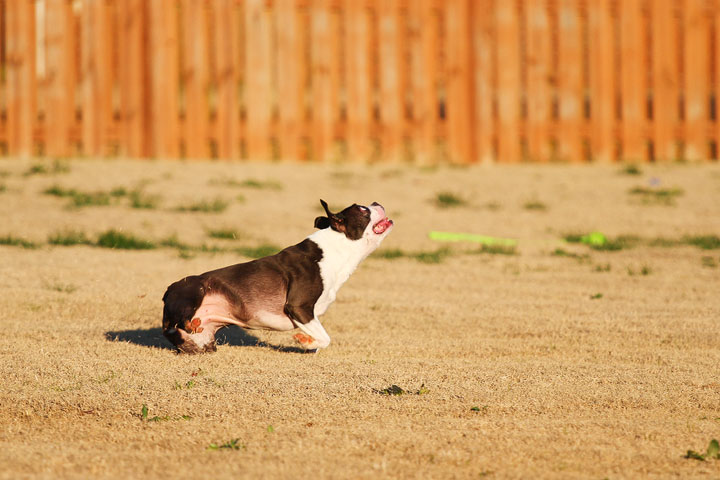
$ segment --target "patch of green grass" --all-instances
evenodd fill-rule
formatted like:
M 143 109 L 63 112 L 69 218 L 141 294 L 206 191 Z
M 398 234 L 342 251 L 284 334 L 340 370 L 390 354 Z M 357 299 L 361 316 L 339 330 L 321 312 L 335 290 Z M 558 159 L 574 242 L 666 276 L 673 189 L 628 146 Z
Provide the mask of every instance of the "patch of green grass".
M 471 407 L 470 410 L 470 411 L 475 412 L 479 412 L 485 414 L 487 413 L 489 409 L 489 405 L 483 405 L 482 407 L 476 406 Z
M 382 249 L 384 250 L 377 251 L 373 253 L 373 256 L 380 258 L 387 259 L 395 259 L 409 256 L 407 253 L 400 249 Z
M 257 189 L 261 189 L 282 190 L 282 184 L 278 183 L 280 182 L 267 180 L 263 181 L 255 179 L 247 179 L 239 183 L 240 188 L 241 187 Z
M 444 191 L 446 192 L 440 192 L 436 194 L 435 201 L 436 206 L 443 208 L 450 208 L 464 206 L 468 203 L 462 198 L 451 192 Z
M 566 242 L 571 243 L 582 243 L 582 238 L 586 235 L 583 233 L 577 233 L 573 232 L 575 233 L 568 233 L 564 235 L 562 237 Z
M 597 294 L 590 295 L 590 299 L 600 299 L 604 296 L 603 295 L 602 293 L 595 293 Z
M 105 248 L 117 249 L 140 250 L 154 249 L 157 246 L 153 242 L 143 239 L 137 237 L 132 234 L 125 233 L 114 229 L 112 229 L 100 234 L 95 245 Z
M 129 193 L 130 207 L 137 209 L 156 209 L 158 206 L 161 198 L 157 195 L 153 195 L 147 194 L 139 190 L 134 190 Z
M 226 200 L 221 198 L 217 198 L 213 200 L 201 200 L 195 203 L 189 205 L 177 207 L 176 211 L 187 212 L 217 213 L 221 213 L 226 210 L 230 203 Z
M 110 204 L 111 194 L 106 192 L 81 192 L 75 189 L 66 189 L 57 185 L 54 185 L 44 190 L 44 194 L 70 199 L 70 205 L 74 207 L 97 206 L 106 206 Z
M 38 245 L 28 240 L 8 234 L 4 236 L 0 237 L 0 245 L 20 247 L 28 249 L 34 249 L 38 247 Z
M 628 267 L 627 269 L 628 275 L 632 276 L 639 275 L 646 276 L 650 275 L 652 272 L 652 268 L 646 265 L 642 265 L 644 266 L 641 266 L 639 271 L 637 271 L 632 267 Z
M 705 461 L 709 459 L 720 460 L 720 442 L 716 439 L 712 439 L 709 444 L 704 454 L 701 454 L 693 450 L 687 450 L 686 455 L 683 457 L 687 459 L 692 459 L 701 461 Z
M 652 247 L 657 247 L 668 248 L 675 247 L 682 244 L 683 242 L 678 240 L 661 237 L 656 238 L 647 240 L 646 244 Z
M 24 176 L 41 175 L 55 174 L 68 173 L 70 172 L 70 168 L 68 163 L 60 160 L 61 159 L 55 159 L 51 164 L 39 163 L 35 163 L 30 166 L 27 171 L 23 174 Z
M 516 246 L 512 245 L 504 245 L 494 244 L 490 245 L 486 244 L 482 244 L 480 248 L 470 253 L 480 254 L 503 255 L 516 255 L 517 251 Z
M 419 261 L 423 263 L 432 264 L 438 264 L 442 262 L 447 257 L 451 254 L 451 249 L 444 247 L 434 251 L 423 251 L 412 254 L 412 257 Z
M 69 230 L 58 231 L 48 236 L 48 243 L 52 245 L 66 246 L 79 245 L 90 245 L 92 242 L 83 231 L 67 229 Z
M 701 259 L 702 266 L 708 268 L 717 268 L 718 264 L 714 258 L 710 256 L 703 256 Z
M 563 257 L 570 258 L 576 260 L 581 263 L 586 262 L 590 260 L 590 254 L 579 254 L 572 252 L 566 250 L 561 248 L 557 248 L 550 254 L 553 256 Z
M 544 203 L 538 200 L 529 200 L 523 204 L 523 208 L 526 210 L 537 211 L 547 211 L 548 209 L 547 205 Z
M 674 205 L 677 197 L 683 195 L 684 191 L 679 188 L 654 188 L 637 186 L 629 190 L 629 194 L 640 198 L 642 203 L 652 205 Z
M 596 272 L 609 272 L 611 269 L 611 264 L 609 263 L 604 263 L 606 264 L 601 264 L 595 265 L 594 269 L 592 269 Z
M 278 253 L 282 249 L 272 244 L 265 244 L 255 247 L 242 247 L 235 249 L 236 252 L 243 256 L 250 258 L 260 258 Z
M 222 228 L 220 229 L 216 229 L 208 230 L 207 235 L 212 238 L 219 239 L 235 240 L 239 238 L 239 234 L 235 229 L 227 228 Z
M 419 389 L 414 391 L 406 390 L 397 385 L 394 384 L 382 390 L 374 389 L 373 388 L 373 392 L 382 395 L 392 396 L 409 395 L 421 395 L 429 393 L 429 388 L 428 390 L 423 383 Z
M 224 449 L 235 450 L 246 449 L 245 445 L 239 443 L 239 438 L 236 438 L 221 444 L 212 443 L 208 445 L 207 450 L 219 450 Z
M 696 247 L 707 250 L 716 249 L 720 248 L 720 238 L 716 235 L 701 235 L 697 236 L 687 236 L 683 238 L 683 242 Z
M 7 190 L 7 188 L 5 184 L 0 184 L 0 193 L 6 192 Z
M 172 235 L 164 239 L 160 240 L 159 245 L 163 247 L 176 248 L 182 250 L 188 250 L 192 248 L 188 245 L 183 243 L 178 239 L 177 235 Z
M 621 169 L 619 173 L 627 175 L 636 176 L 640 175 L 642 174 L 642 170 L 635 164 L 629 164 L 621 168 Z

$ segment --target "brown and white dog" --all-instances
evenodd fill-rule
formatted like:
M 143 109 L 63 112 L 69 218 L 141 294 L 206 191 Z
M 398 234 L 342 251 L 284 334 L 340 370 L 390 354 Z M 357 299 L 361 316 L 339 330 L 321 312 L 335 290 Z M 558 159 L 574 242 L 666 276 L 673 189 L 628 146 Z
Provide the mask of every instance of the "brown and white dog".
M 335 299 L 338 290 L 354 271 L 362 260 L 375 250 L 393 228 L 393 223 L 386 215 L 384 208 L 376 202 L 368 206 L 354 204 L 337 213 L 331 213 L 325 201 L 320 200 L 327 216 L 316 218 L 314 225 L 318 230 L 296 245 L 289 247 L 274 255 L 184 278 L 170 285 L 164 295 L 163 334 L 183 353 L 196 353 L 216 351 L 215 334 L 222 326 L 235 325 L 249 329 L 263 329 L 287 331 L 299 328 L 301 332 L 293 336 L 306 350 L 325 348 L 330 344 L 330 338 L 318 319 Z

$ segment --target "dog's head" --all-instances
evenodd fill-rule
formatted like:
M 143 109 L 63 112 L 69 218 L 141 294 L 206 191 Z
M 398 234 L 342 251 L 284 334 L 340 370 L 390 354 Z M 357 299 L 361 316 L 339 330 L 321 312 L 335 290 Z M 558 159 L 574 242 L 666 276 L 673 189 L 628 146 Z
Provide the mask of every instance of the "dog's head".
M 384 208 L 379 203 L 375 202 L 368 206 L 354 204 L 337 213 L 331 213 L 325 200 L 319 200 L 327 216 L 316 217 L 314 227 L 321 229 L 329 228 L 344 235 L 350 240 L 366 239 L 378 243 L 390 232 L 393 226 L 393 221 L 388 218 Z

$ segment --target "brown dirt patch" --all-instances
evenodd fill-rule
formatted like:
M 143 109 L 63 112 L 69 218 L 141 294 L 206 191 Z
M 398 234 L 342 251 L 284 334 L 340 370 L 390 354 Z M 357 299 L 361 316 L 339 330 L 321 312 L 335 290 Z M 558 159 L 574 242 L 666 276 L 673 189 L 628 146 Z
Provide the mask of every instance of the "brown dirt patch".
M 718 477 L 720 461 L 701 462 L 682 458 L 688 449 L 703 451 L 711 438 L 720 438 L 720 294 L 720 252 L 666 241 L 699 234 L 720 235 L 720 170 L 716 165 L 644 167 L 642 176 L 622 175 L 615 166 L 516 166 L 426 169 L 398 166 L 335 166 L 71 160 L 69 173 L 25 176 L 29 162 L 0 160 L 0 238 L 32 240 L 39 248 L 0 245 L 1 374 L 0 401 L 0 478 L 259 478 L 366 478 L 382 476 L 397 478 L 619 478 Z M 166 286 L 180 277 L 245 260 L 230 249 L 294 244 L 310 233 L 321 197 L 334 208 L 377 200 L 384 204 L 397 226 L 380 250 L 361 265 L 322 320 L 334 343 L 320 354 L 302 354 L 290 333 L 228 331 L 216 354 L 177 356 L 160 334 L 161 298 Z M 83 232 L 91 242 L 110 228 L 169 246 L 145 251 L 49 245 L 47 237 L 71 230 Z M 109 192 L 118 187 L 156 197 L 156 208 L 132 209 L 128 195 L 117 194 L 106 206 L 67 208 L 68 200 L 41 193 L 53 185 L 89 192 Z M 427 238 L 430 230 L 464 232 L 519 239 L 517 255 L 477 253 L 477 244 L 440 244 Z M 641 237 L 634 247 L 601 252 L 560 241 L 564 234 L 594 231 Z M 635 187 L 683 189 L 671 204 L 638 198 L 629 191 Z M 179 211 L 176 207 L 220 198 L 229 204 L 221 213 Z M 435 205 L 436 194 L 448 191 L 465 202 L 448 209 Z M 209 230 L 236 230 L 238 239 L 210 238 Z M 406 391 L 404 395 L 378 394 L 394 384 Z

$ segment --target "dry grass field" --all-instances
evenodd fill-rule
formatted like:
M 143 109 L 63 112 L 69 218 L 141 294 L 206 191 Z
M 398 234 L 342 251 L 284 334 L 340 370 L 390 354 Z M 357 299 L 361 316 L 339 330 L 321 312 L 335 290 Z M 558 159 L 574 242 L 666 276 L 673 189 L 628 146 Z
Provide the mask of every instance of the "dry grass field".
M 0 381 L 0 478 L 609 478 L 720 478 L 720 460 L 684 458 L 689 449 L 701 454 L 720 433 L 720 171 L 719 165 L 641 166 L 640 171 L 613 166 L 507 166 L 433 169 L 403 166 L 293 165 L 71 160 L 56 162 L 1 160 L 0 165 Z M 351 203 L 381 202 L 397 225 L 383 245 L 357 269 L 322 320 L 334 343 L 319 354 L 301 353 L 289 333 L 228 329 L 216 354 L 178 356 L 160 334 L 162 296 L 167 285 L 181 277 L 238 262 L 298 242 L 312 232 L 313 219 L 320 213 L 319 197 L 336 209 Z M 464 232 L 518 240 L 516 249 L 467 243 L 442 243 L 428 238 L 429 231 Z M 602 231 L 608 242 L 593 248 L 577 240 L 591 231 Z

